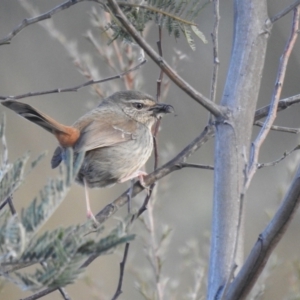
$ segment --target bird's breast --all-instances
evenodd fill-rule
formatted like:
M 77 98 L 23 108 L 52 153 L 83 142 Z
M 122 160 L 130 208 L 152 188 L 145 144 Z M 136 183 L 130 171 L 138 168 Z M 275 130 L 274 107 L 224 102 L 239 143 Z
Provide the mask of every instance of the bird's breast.
M 150 131 L 146 126 L 141 126 L 130 140 L 107 147 L 98 148 L 87 152 L 82 166 L 79 172 L 77 179 L 78 183 L 83 183 L 83 179 L 84 177 L 89 187 L 105 187 L 121 181 L 125 178 L 129 177 L 138 170 L 142 168 L 150 157 L 153 147 L 153 139 Z

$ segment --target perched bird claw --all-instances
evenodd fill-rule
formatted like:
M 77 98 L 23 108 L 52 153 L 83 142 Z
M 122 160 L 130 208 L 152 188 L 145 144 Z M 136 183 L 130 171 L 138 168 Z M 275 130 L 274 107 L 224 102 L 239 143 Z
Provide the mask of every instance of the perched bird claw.
M 99 225 L 99 223 L 96 218 L 94 214 L 93 214 L 91 210 L 90 210 L 88 211 L 87 212 L 87 219 L 93 220 L 92 221 L 96 224 L 94 225 Z
M 148 196 L 150 195 L 150 188 L 148 185 L 147 187 L 144 180 L 144 176 L 145 176 L 148 174 L 144 172 L 146 174 L 142 174 L 138 176 L 140 184 L 146 191 Z

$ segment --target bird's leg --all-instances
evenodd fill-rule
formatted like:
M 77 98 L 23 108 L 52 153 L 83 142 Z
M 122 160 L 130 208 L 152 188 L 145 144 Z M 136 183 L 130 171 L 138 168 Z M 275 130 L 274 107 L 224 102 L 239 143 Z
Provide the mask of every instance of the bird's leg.
M 95 217 L 91 209 L 90 204 L 88 189 L 88 188 L 85 178 L 83 178 L 85 191 L 85 197 L 87 212 L 87 217 L 88 219 L 92 219 L 97 225 L 98 223 L 98 222 Z
M 145 176 L 149 175 L 145 172 L 141 170 L 139 170 L 130 175 L 126 177 L 121 179 L 121 180 L 118 181 L 121 183 L 122 183 L 128 180 L 138 177 L 139 180 L 142 187 L 147 190 L 148 195 L 150 191 L 149 189 L 150 188 L 146 186 L 144 180 L 144 176 Z
M 132 179 L 131 178 L 130 187 L 127 194 L 128 200 L 128 213 L 131 214 L 131 204 L 132 196 L 133 186 L 135 182 L 135 181 L 136 180 Z

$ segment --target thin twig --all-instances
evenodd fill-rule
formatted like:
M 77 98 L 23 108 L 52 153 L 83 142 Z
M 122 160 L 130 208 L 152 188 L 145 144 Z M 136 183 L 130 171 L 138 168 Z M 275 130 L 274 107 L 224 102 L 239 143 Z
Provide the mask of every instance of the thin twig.
M 0 40 L 0 45 L 7 44 L 9 44 L 14 36 L 15 36 L 22 30 L 28 26 L 33 24 L 50 18 L 55 14 L 72 6 L 80 2 L 87 1 L 91 1 L 89 0 L 69 0 L 55 7 L 47 12 L 42 14 L 35 17 L 29 18 L 24 19 L 14 30 L 5 37 L 4 38 Z
M 131 207 L 132 195 L 132 191 L 135 180 L 136 179 L 132 179 L 130 182 L 130 188 L 129 188 L 127 196 L 128 196 L 128 214 L 131 214 Z
M 147 195 L 144 200 L 143 204 L 142 205 L 139 209 L 135 217 L 136 218 L 138 218 L 143 212 L 147 210 L 147 207 L 153 192 L 155 185 L 155 183 L 154 183 L 152 184 L 151 185 L 149 191 Z
M 271 128 L 271 130 L 276 131 L 291 133 L 297 134 L 300 133 L 300 129 L 298 128 L 283 127 L 283 126 L 272 125 Z M 264 123 L 265 122 L 257 121 L 253 123 L 255 124 L 254 125 L 261 127 L 263 127 Z
M 176 165 L 179 168 L 177 169 L 188 168 L 196 168 L 210 170 L 214 170 L 214 167 L 209 165 L 196 164 L 188 163 L 180 163 Z
M 219 0 L 213 0 L 214 6 L 214 24 L 213 31 L 211 35 L 213 48 L 213 72 L 212 76 L 211 85 L 210 97 L 211 101 L 216 102 L 216 94 L 218 77 L 219 67 L 220 63 L 218 53 L 218 35 L 220 18 L 219 7 Z M 211 124 L 212 120 L 212 114 L 210 114 L 209 121 Z
M 57 25 L 51 18 L 42 22 L 36 23 L 44 29 L 45 29 L 49 36 L 54 39 L 62 45 L 67 53 L 70 57 L 74 65 L 87 80 L 102 78 L 98 70 L 92 60 L 90 55 L 82 55 L 78 49 L 78 45 L 69 40 L 56 26 Z M 35 5 L 29 0 L 20 0 L 20 5 L 33 17 L 41 14 Z M 100 87 L 99 85 L 93 85 L 92 87 L 93 91 L 101 98 L 105 98 L 106 94 Z
M 160 126 L 160 120 L 157 120 L 157 121 L 154 127 L 153 137 L 154 143 L 154 170 L 156 170 L 158 166 L 159 160 L 158 147 L 158 143 L 157 136 Z M 160 102 L 161 96 L 161 86 L 163 79 L 163 75 L 164 73 L 162 69 L 160 69 L 160 72 L 159 77 L 157 80 L 157 91 L 156 95 L 157 99 L 157 102 Z M 163 58 L 162 45 L 162 29 L 160 23 L 158 27 L 158 32 L 159 38 L 157 42 L 158 52 L 161 58 L 162 56 Z
M 125 246 L 123 258 L 120 264 L 120 273 L 118 285 L 117 289 L 112 299 L 112 300 L 116 300 L 122 292 L 122 287 L 124 272 L 126 262 L 128 254 L 130 243 L 126 243 Z
M 6 199 L 0 203 L 0 211 L 6 206 L 8 202 L 8 198 Z
M 290 12 L 299 5 L 300 5 L 300 0 L 296 0 L 296 1 L 287 7 L 276 15 L 274 16 L 270 19 L 271 23 L 274 23 L 275 22 Z
M 10 196 L 7 198 L 7 202 L 6 203 L 8 204 L 12 215 L 16 215 L 16 210 L 12 200 L 12 196 Z
M 122 288 L 124 273 L 125 267 L 129 249 L 130 243 L 131 242 L 127 242 L 125 245 L 123 257 L 122 261 L 120 263 L 120 272 L 118 284 L 116 291 L 112 299 L 112 300 L 116 300 L 122 292 Z M 127 196 L 128 196 L 128 214 L 131 214 L 131 206 L 132 196 L 133 186 L 135 181 L 133 178 L 130 182 L 130 188 L 129 188 Z M 131 224 L 134 220 L 134 215 L 131 220 Z
M 140 36 L 138 32 L 132 24 L 128 20 L 119 6 L 116 0 L 107 0 L 113 13 L 124 27 L 126 30 L 139 45 L 164 72 L 177 86 L 187 93 L 190 97 L 203 106 L 209 111 L 216 117 L 226 118 L 226 110 L 221 106 L 216 104 L 206 97 L 199 92 L 190 85 L 181 77 L 178 74 L 150 45 L 146 42 L 144 38 Z
M 258 158 L 260 149 L 267 136 L 276 117 L 277 113 L 278 104 L 280 97 L 281 93 L 286 72 L 287 64 L 298 35 L 299 23 L 299 6 L 294 11 L 293 21 L 292 26 L 291 33 L 280 60 L 275 86 L 272 98 L 268 115 L 263 127 L 255 140 L 252 145 L 251 149 L 250 158 L 250 162 L 247 174 L 247 179 L 245 185 L 247 190 L 253 177 L 257 169 Z
M 28 92 L 30 93 L 14 96 L 0 96 L 0 100 L 17 100 L 28 97 L 38 96 L 48 94 L 58 93 L 67 92 L 76 92 L 80 89 L 87 86 L 94 84 L 100 83 L 120 78 L 129 73 L 130 72 L 137 70 L 148 61 L 145 59 L 134 67 L 128 70 L 116 75 L 102 79 L 98 80 L 90 80 L 80 85 L 75 86 L 75 87 L 60 89 L 55 89 L 46 91 L 38 92 Z
M 52 288 L 47 288 L 28 297 L 20 299 L 21 300 L 35 300 L 47 295 L 57 290 L 57 288 L 55 287 L 50 287 Z
M 154 297 L 159 300 L 163 300 L 164 299 L 164 295 L 163 284 L 161 281 L 161 264 L 162 262 L 159 256 L 159 245 L 156 236 L 156 228 L 154 218 L 154 201 L 150 201 L 148 205 L 148 215 L 147 213 L 149 224 L 149 232 L 151 241 L 149 243 L 149 253 L 150 263 L 153 269 L 154 275 L 155 285 L 157 293 L 157 297 Z
M 279 112 L 288 108 L 292 105 L 300 103 L 300 94 L 298 94 L 287 98 L 285 98 L 279 101 L 277 109 L 277 112 Z M 267 116 L 269 112 L 271 105 L 268 105 L 266 106 L 256 110 L 254 120 L 254 122 L 259 120 Z
M 285 153 L 278 159 L 274 161 L 267 163 L 262 163 L 258 164 L 258 169 L 264 168 L 265 167 L 274 166 L 283 160 L 294 152 L 300 149 L 300 145 L 297 146 L 293 149 L 287 152 L 283 152 Z
M 65 289 L 60 287 L 59 289 L 58 287 L 58 290 L 62 296 L 64 300 L 71 300 L 70 296 L 68 295 Z

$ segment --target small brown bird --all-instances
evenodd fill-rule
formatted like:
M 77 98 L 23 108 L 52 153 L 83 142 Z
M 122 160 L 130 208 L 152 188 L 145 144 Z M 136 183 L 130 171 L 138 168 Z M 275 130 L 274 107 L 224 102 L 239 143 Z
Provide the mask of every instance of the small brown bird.
M 144 166 L 151 154 L 153 147 L 153 143 L 151 129 L 156 120 L 168 113 L 175 112 L 171 105 L 156 102 L 152 97 L 144 93 L 137 91 L 123 91 L 117 92 L 103 100 L 99 106 L 84 115 L 71 126 L 61 124 L 45 114 L 27 104 L 11 100 L 1 101 L 3 105 L 11 109 L 28 120 L 40 126 L 51 133 L 55 135 L 59 143 L 53 155 L 51 162 L 52 168 L 56 168 L 64 158 L 65 148 L 72 147 L 75 155 L 80 152 L 85 152 L 85 157 L 76 179 L 78 183 L 84 185 L 86 198 L 87 212 L 88 217 L 95 219 L 90 207 L 87 187 L 93 188 L 96 187 L 100 188 L 107 187 L 119 182 L 123 182 L 138 177 L 142 185 L 144 185 L 143 178 L 146 173 L 139 169 Z

